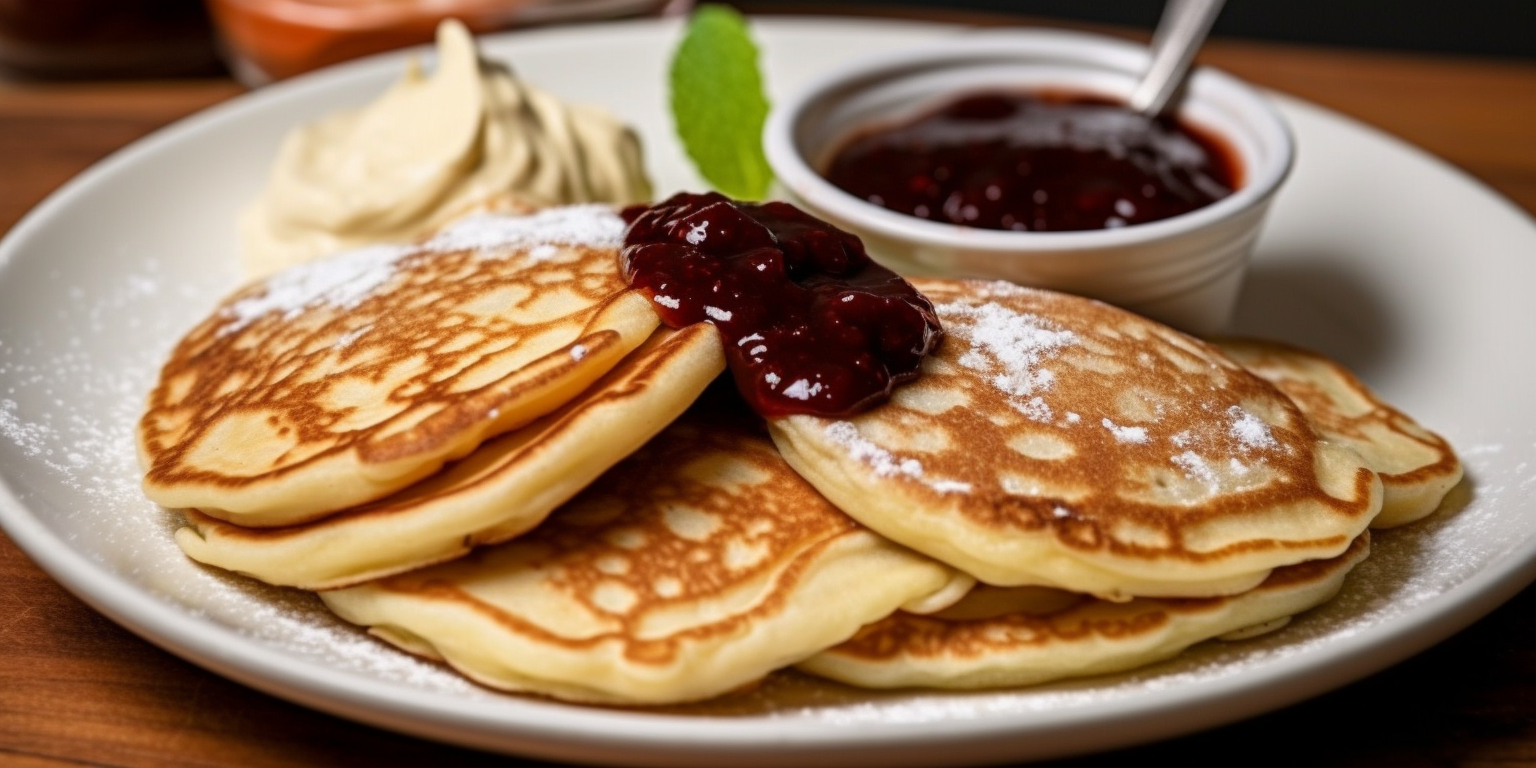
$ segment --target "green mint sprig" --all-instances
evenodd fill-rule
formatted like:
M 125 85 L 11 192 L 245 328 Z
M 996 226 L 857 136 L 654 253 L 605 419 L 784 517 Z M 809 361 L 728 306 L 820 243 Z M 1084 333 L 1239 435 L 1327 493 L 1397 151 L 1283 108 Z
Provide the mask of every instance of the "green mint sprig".
M 699 6 L 692 15 L 683 38 L 673 56 L 670 71 L 671 105 L 675 126 L 684 148 L 704 179 L 725 195 L 746 200 L 762 200 L 774 176 L 763 152 L 762 135 L 769 108 L 758 63 L 758 49 L 751 37 L 747 21 L 737 12 L 725 6 L 707 4 Z

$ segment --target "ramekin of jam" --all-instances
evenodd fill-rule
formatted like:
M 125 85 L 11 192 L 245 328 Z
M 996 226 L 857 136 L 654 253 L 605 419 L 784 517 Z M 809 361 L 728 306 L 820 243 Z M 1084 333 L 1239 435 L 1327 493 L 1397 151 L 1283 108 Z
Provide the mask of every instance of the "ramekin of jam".
M 1235 78 L 1208 68 L 1196 69 L 1174 115 L 1149 121 L 1123 107 L 1148 59 L 1145 46 L 1105 36 L 1055 30 L 988 30 L 963 34 L 938 44 L 855 62 L 825 76 L 777 105 L 765 132 L 766 152 L 787 198 L 863 239 L 872 255 L 902 273 L 997 278 L 1099 298 L 1196 333 L 1217 333 L 1230 316 L 1267 209 L 1292 166 L 1294 148 L 1289 128 L 1267 99 Z

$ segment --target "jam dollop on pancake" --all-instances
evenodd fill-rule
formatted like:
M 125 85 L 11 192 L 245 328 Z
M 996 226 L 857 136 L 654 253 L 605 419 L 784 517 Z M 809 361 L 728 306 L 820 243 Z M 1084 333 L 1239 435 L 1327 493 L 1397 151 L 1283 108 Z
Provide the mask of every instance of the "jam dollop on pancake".
M 791 415 L 770 421 L 772 436 L 789 463 L 844 511 L 887 536 L 998 586 L 1043 585 L 1120 600 L 1138 596 L 1203 597 L 1241 592 L 1259 585 L 1274 567 L 1340 555 L 1381 509 L 1381 482 L 1357 453 L 1319 438 L 1290 399 L 1210 346 L 1160 324 L 1096 301 L 1002 283 L 913 280 L 933 301 L 946 329 L 946 342 L 924 362 L 924 376 L 898 391 L 887 405 L 845 420 Z
M 719 194 L 679 194 L 650 208 L 625 211 L 632 221 L 625 236 L 624 265 L 631 284 L 648 295 L 666 324 L 675 327 L 708 320 L 722 329 L 731 371 L 744 398 L 758 413 L 768 416 L 798 413 L 847 416 L 886 400 L 896 385 L 918 375 L 920 362 L 938 343 L 942 332 L 929 302 L 901 277 L 870 259 L 859 239 L 784 202 L 753 204 L 733 201 Z

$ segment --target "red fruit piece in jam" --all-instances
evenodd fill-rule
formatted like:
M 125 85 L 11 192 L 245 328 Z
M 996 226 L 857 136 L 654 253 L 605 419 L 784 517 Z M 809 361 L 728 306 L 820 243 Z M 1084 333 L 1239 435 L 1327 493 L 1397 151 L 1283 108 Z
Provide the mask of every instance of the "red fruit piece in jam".
M 649 208 L 634 207 L 624 212 L 629 224 L 621 257 L 627 280 L 649 297 L 666 324 L 675 328 L 702 321 L 715 322 L 725 341 L 728 362 L 739 391 L 757 412 L 767 417 L 801 413 L 831 416 L 849 415 L 887 399 L 895 385 L 917 375 L 922 358 L 936 347 L 943 335 L 931 303 L 901 277 L 872 261 L 857 238 L 784 203 L 749 204 L 733 201 L 717 193 L 680 194 Z

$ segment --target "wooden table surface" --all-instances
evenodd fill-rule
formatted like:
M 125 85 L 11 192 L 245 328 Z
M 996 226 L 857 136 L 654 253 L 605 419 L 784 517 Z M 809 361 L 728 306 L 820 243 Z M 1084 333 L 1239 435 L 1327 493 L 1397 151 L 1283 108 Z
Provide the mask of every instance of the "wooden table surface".
M 245 688 L 163 652 L 92 611 L 45 575 L 9 540 L 0 535 L 0 766 L 281 766 L 296 765 L 537 764 L 463 750 L 374 729 L 300 707 Z M 1157 744 L 1062 762 L 1066 765 L 1130 766 L 1161 758 L 1194 765 L 1238 756 L 1247 763 L 1352 766 L 1536 766 L 1536 588 L 1531 588 L 1457 636 L 1389 670 L 1321 697 L 1245 722 Z M 1332 108 L 1403 138 L 1462 168 L 1536 214 L 1536 63 L 1504 62 L 1213 40 L 1201 57 L 1251 81 Z M 0 85 L 0 233 L 54 189 L 101 157 L 162 125 L 243 91 L 229 79 L 191 81 Z

